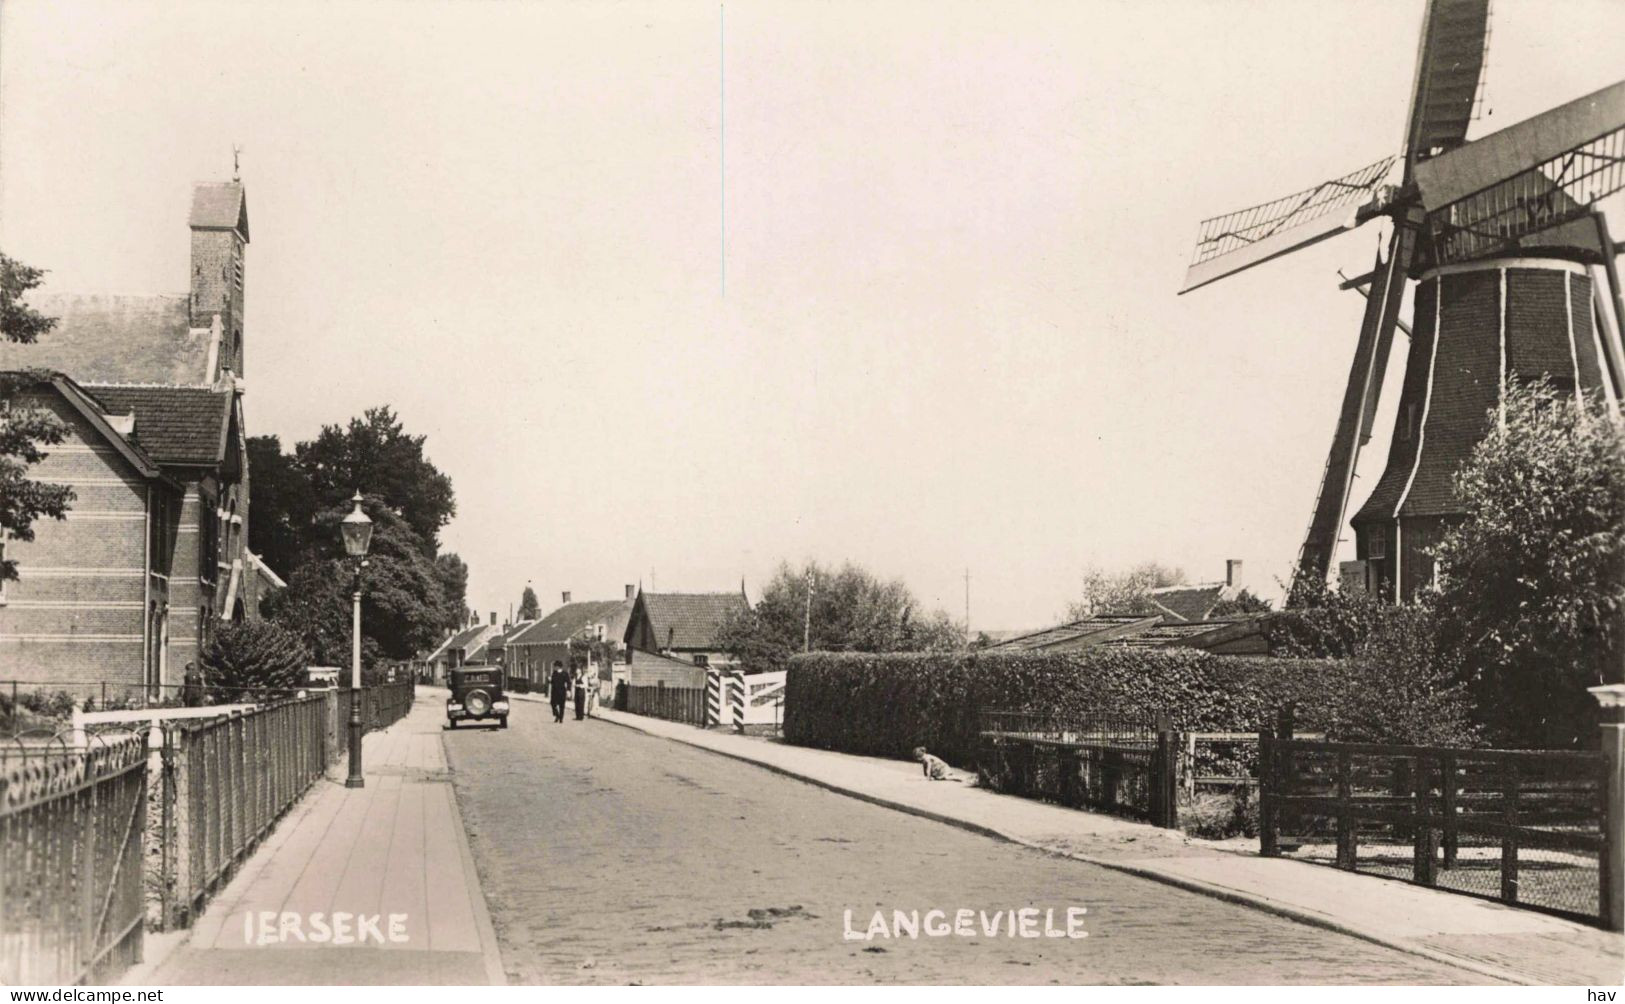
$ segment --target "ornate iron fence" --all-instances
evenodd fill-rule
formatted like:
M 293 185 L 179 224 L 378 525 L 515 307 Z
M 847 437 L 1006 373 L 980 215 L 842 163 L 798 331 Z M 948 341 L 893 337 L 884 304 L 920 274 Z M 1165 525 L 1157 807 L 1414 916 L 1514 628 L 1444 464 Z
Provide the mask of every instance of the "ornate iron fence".
M 92 736 L 87 750 L 73 750 L 58 746 L 9 754 L 0 761 L 0 982 L 12 985 L 97 983 L 140 960 L 144 923 L 142 884 L 142 842 L 147 806 L 146 744 L 142 736 L 133 736 L 109 742 Z
M 1604 806 L 1610 781 L 1607 762 L 1601 753 L 1564 751 L 1512 751 L 1308 741 L 1290 738 L 1261 737 L 1260 852 L 1271 856 L 1289 850 L 1302 859 L 1594 920 L 1608 917 L 1609 896 L 1618 894 L 1607 875 Z
M 177 722 L 165 727 L 162 753 L 163 817 L 158 840 L 162 851 L 158 886 L 160 927 L 185 926 L 207 896 L 222 885 L 286 810 L 323 774 L 329 761 L 329 716 L 325 694 L 270 705 L 249 713 L 199 722 Z
M 979 773 L 984 784 L 993 789 L 1075 807 L 1099 810 L 1144 819 L 1164 827 L 1177 826 L 1177 795 L 1178 738 L 1168 723 L 1127 716 L 1068 717 L 1041 712 L 990 711 L 982 713 Z

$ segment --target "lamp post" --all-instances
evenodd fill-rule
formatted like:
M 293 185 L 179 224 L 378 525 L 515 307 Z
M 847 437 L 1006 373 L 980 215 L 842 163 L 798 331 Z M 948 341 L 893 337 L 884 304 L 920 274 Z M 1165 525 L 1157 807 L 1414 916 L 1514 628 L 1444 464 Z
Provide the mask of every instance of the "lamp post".
M 362 497 L 358 490 L 352 500 L 355 509 L 341 521 L 340 527 L 345 551 L 354 566 L 353 591 L 351 704 L 349 727 L 349 760 L 346 787 L 353 788 L 365 787 L 362 769 L 362 708 L 363 692 L 361 680 L 361 596 L 362 574 L 373 528 L 372 522 L 361 509 Z

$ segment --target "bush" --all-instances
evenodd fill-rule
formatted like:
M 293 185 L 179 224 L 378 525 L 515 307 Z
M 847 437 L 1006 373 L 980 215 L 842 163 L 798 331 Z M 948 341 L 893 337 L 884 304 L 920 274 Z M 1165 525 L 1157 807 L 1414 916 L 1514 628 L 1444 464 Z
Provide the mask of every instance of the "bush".
M 265 620 L 246 620 L 221 624 L 202 656 L 205 682 L 210 689 L 221 691 L 224 697 L 233 699 L 246 690 L 293 690 L 305 685 L 305 668 L 309 662 L 308 650 L 299 636 L 273 622 Z
M 1299 728 L 1333 731 L 1346 716 L 1348 662 L 1217 655 L 1197 650 L 1102 647 L 1071 653 L 808 654 L 791 659 L 786 685 L 784 735 L 792 743 L 858 754 L 906 758 L 913 747 L 922 745 L 952 763 L 969 764 L 976 760 L 981 709 L 1016 709 L 1082 716 L 1105 714 L 1149 717 L 1165 711 L 1182 730 L 1249 731 L 1272 721 L 1280 705 L 1295 703 Z

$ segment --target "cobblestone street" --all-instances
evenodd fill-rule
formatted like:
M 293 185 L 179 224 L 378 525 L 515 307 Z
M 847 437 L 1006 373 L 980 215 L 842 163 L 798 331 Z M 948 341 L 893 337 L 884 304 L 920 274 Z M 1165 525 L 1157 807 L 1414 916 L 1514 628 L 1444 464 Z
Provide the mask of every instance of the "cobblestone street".
M 446 735 L 453 776 L 510 981 L 518 983 L 743 982 L 780 983 L 1481 983 L 1474 974 L 1180 889 L 1021 848 L 833 793 L 754 767 L 602 722 L 553 724 L 543 705 L 518 704 L 509 731 L 463 729 Z M 844 910 L 861 931 L 876 910 L 1003 910 L 1087 907 L 1086 940 L 959 937 L 849 941 L 842 936 Z

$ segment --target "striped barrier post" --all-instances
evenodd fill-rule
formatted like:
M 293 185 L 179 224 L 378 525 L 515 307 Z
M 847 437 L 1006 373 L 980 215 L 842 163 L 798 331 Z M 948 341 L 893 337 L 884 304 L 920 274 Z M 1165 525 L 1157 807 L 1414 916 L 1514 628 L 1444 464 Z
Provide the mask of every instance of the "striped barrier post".
M 722 689 L 722 675 L 720 671 L 708 668 L 706 672 L 705 709 L 704 726 L 721 725 L 723 721 L 722 705 L 723 701 Z
M 737 670 L 729 670 L 729 693 L 732 712 L 732 722 L 736 731 L 743 732 L 745 724 L 745 713 L 746 689 L 742 672 Z

